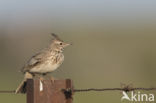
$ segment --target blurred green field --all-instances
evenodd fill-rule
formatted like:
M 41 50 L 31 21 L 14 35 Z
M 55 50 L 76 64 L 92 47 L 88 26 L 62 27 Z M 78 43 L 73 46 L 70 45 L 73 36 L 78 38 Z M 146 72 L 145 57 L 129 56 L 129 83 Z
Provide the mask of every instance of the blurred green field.
M 74 87 L 78 89 L 81 88 L 107 88 L 120 87 L 120 83 L 133 84 L 134 87 L 152 87 L 156 86 L 155 70 L 156 54 L 156 48 L 154 48 L 156 43 L 156 36 L 126 36 L 118 35 L 120 36 L 96 35 L 73 35 L 59 34 L 65 40 L 74 44 L 65 50 L 65 61 L 59 69 L 52 73 L 53 76 L 60 79 L 71 78 L 74 82 Z M 23 78 L 23 75 L 18 71 L 29 58 L 29 57 L 42 48 L 47 44 L 51 37 L 48 33 L 44 39 L 42 35 L 37 35 L 38 39 L 32 36 L 27 36 L 23 37 L 24 39 L 17 37 L 11 38 L 7 37 L 1 41 L 1 68 L 0 77 L 1 75 L 0 81 L 2 82 L 0 86 L 1 90 L 14 90 Z M 74 103 L 87 102 L 98 102 L 102 103 L 106 101 L 107 102 L 111 102 L 115 103 L 116 101 L 120 102 L 120 99 L 122 95 L 121 92 L 113 91 L 115 92 L 109 91 L 111 92 L 100 92 L 76 93 L 74 96 Z M 25 102 L 25 95 L 4 94 L 0 94 L 0 101 L 7 103 L 11 101 L 15 103 Z M 156 93 L 152 91 L 148 93 Z

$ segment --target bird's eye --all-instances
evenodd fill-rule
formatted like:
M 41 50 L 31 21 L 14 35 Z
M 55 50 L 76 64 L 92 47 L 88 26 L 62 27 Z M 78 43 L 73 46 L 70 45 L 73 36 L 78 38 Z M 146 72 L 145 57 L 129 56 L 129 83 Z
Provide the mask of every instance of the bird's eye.
M 62 43 L 59 44 L 62 45 Z

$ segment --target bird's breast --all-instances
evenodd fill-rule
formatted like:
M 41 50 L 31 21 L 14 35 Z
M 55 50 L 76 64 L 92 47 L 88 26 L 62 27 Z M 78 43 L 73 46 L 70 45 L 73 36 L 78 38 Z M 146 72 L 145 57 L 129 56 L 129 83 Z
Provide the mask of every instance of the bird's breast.
M 43 63 L 38 66 L 35 67 L 31 69 L 31 72 L 41 73 L 45 73 L 54 71 L 55 70 L 61 65 L 64 60 L 64 55 L 63 54 L 59 54 L 54 56 L 49 56 Z

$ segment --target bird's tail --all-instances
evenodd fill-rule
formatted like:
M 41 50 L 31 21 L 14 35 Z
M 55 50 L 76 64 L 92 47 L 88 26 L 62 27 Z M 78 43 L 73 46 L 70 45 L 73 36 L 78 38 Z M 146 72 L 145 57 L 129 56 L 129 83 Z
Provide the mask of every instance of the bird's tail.
M 27 79 L 32 79 L 33 78 L 32 74 L 28 73 L 30 72 L 25 72 L 23 81 L 22 81 L 18 87 L 17 88 L 15 92 L 15 94 L 20 93 L 26 93 L 26 88 L 27 82 L 26 84 Z

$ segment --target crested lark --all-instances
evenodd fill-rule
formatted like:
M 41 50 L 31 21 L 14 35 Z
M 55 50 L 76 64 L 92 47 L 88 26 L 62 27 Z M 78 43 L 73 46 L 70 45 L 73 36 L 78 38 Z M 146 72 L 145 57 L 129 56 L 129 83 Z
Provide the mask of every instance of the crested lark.
M 35 55 L 31 57 L 31 58 L 24 66 L 21 70 L 24 74 L 24 79 L 17 89 L 16 90 L 15 92 L 18 93 L 25 93 L 26 91 L 25 92 L 26 79 L 31 78 L 33 78 L 36 74 L 45 75 L 48 73 L 49 73 L 55 70 L 61 65 L 64 60 L 64 57 L 63 52 L 64 48 L 70 45 L 70 44 L 63 42 L 56 34 L 52 34 L 53 38 L 54 37 L 52 41 L 48 47 L 49 48 L 46 48 L 39 52 Z

